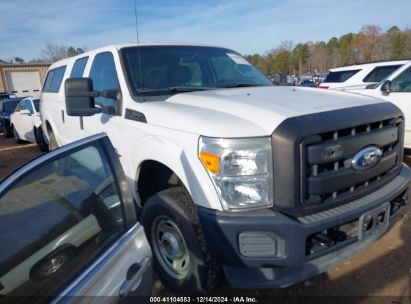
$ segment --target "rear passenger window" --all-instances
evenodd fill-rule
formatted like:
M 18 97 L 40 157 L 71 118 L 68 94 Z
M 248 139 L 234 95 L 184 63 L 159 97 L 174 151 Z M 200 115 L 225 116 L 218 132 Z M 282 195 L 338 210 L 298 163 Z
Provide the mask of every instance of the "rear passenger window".
M 360 71 L 361 70 L 345 70 L 347 71 L 342 71 L 332 72 L 330 71 L 326 78 L 324 82 L 336 83 L 340 83 L 346 81 Z
M 379 82 L 386 78 L 388 76 L 401 66 L 402 65 L 392 65 L 388 66 L 382 66 L 374 68 L 363 80 L 365 82 Z
M 83 77 L 84 70 L 88 60 L 88 57 L 82 57 L 84 58 L 77 59 L 74 64 L 70 75 L 71 78 L 79 77 Z
M 50 88 L 52 81 L 54 73 L 54 70 L 50 70 L 48 73 L 43 87 L 43 91 L 45 92 L 49 92 L 50 90 Z
M 59 92 L 64 75 L 67 66 L 63 66 L 49 71 L 43 90 L 45 92 L 50 92 L 55 93 Z
M 119 84 L 117 75 L 113 56 L 111 52 L 104 52 L 96 55 L 91 68 L 89 77 L 93 80 L 93 86 L 94 90 L 98 91 L 107 90 L 119 90 Z M 113 100 L 108 98 L 100 97 L 96 97 L 95 100 L 96 103 L 105 106 L 113 104 Z
M 65 66 L 55 69 L 54 72 L 53 79 L 50 88 L 50 92 L 54 92 L 55 93 L 59 92 L 60 88 L 64 75 L 66 68 L 66 66 Z

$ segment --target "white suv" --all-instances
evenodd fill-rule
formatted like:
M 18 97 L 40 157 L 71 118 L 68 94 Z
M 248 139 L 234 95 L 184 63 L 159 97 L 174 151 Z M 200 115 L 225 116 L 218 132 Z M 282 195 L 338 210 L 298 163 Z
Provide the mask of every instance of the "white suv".
M 381 82 L 374 85 L 369 85 L 364 89 L 352 90 L 352 92 L 380 98 L 392 102 L 402 110 L 406 116 L 405 123 L 405 146 L 407 149 L 411 149 L 411 106 L 410 102 L 411 100 L 411 61 L 408 64 L 404 65 L 398 69 Z
M 410 62 L 410 60 L 399 60 L 395 61 L 386 61 L 353 65 L 331 69 L 323 82 L 318 86 L 321 88 L 325 88 L 339 90 L 347 90 L 364 88 L 368 85 L 378 83 L 404 64 Z
M 112 45 L 55 63 L 51 66 L 41 94 L 43 127 L 53 149 L 94 133 L 105 131 L 116 149 L 137 203 L 141 209 L 141 219 L 153 250 L 157 273 L 167 287 L 186 294 L 204 292 L 216 286 L 217 279 L 221 271 L 233 286 L 250 288 L 285 287 L 326 270 L 366 247 L 385 233 L 390 223 L 406 204 L 411 171 L 401 163 L 403 150 L 403 114 L 395 105 L 368 97 L 328 90 L 313 90 L 309 88 L 274 87 L 268 79 L 236 52 L 229 49 L 209 46 L 168 44 Z

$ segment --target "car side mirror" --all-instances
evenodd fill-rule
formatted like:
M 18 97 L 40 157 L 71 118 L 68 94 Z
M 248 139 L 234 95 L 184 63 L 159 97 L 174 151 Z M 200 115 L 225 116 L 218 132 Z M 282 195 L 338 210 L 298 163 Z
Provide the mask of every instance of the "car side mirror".
M 389 80 L 385 80 L 387 81 L 384 81 L 380 89 L 382 91 L 380 92 L 387 93 L 387 95 L 390 91 L 391 85 L 391 81 Z
M 72 116 L 91 116 L 101 112 L 101 108 L 95 107 L 95 102 L 94 97 L 99 97 L 98 92 L 94 91 L 92 81 L 90 78 L 68 78 L 65 82 L 65 93 L 66 109 L 67 115 Z
M 31 115 L 32 113 L 28 110 L 26 109 L 24 109 L 19 112 L 21 115 Z

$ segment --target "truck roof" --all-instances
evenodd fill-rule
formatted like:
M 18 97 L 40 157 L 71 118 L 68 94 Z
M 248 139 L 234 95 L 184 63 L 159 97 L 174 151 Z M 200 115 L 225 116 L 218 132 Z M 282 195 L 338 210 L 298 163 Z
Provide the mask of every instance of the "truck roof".
M 64 65 L 70 62 L 79 58 L 98 53 L 105 51 L 119 50 L 123 48 L 130 47 L 136 47 L 141 46 L 139 47 L 150 46 L 192 46 L 205 47 L 226 48 L 221 46 L 202 44 L 197 43 L 175 42 L 142 42 L 140 43 L 132 43 L 114 44 L 105 46 L 91 50 L 75 56 L 63 59 L 52 64 L 49 69 L 52 69 Z

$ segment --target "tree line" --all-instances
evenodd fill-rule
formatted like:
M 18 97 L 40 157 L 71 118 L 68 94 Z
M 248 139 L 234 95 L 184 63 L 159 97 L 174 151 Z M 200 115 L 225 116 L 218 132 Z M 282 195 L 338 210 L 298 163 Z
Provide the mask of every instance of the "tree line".
M 393 26 L 384 32 L 377 25 L 364 25 L 358 33 L 347 33 L 338 38 L 333 36 L 328 42 L 323 41 L 299 43 L 295 45 L 292 41 L 284 41 L 278 47 L 263 54 L 246 55 L 247 60 L 259 68 L 265 74 L 272 74 L 278 72 L 283 72 L 291 75 L 296 74 L 317 74 L 326 72 L 331 68 L 366 62 L 411 58 L 411 27 L 401 31 L 397 26 Z
M 78 55 L 85 52 L 86 48 L 84 48 L 69 46 L 47 43 L 44 48 L 41 52 L 42 56 L 40 57 L 30 59 L 26 62 L 23 58 L 17 57 L 6 59 L 0 59 L 0 64 L 13 64 L 36 63 L 52 63 L 60 60 L 66 58 Z

